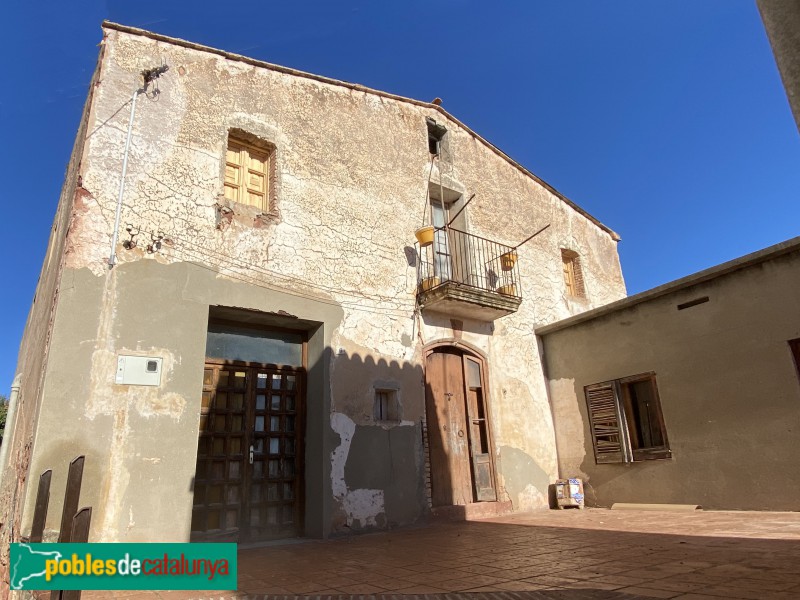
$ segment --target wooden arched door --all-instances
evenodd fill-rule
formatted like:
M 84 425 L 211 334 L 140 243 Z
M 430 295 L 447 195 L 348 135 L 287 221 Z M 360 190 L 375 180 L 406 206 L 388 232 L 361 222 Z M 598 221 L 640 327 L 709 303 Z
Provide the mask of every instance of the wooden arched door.
M 432 502 L 434 507 L 467 504 L 475 502 L 496 501 L 495 472 L 491 446 L 485 386 L 484 366 L 481 358 L 454 347 L 437 347 L 428 353 L 426 359 L 426 410 L 431 472 Z

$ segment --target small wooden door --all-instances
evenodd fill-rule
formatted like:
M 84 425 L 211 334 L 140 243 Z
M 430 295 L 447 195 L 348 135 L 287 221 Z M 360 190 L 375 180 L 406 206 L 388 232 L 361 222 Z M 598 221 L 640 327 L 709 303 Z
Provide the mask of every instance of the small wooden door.
M 259 365 L 243 366 L 222 362 L 206 362 L 204 374 L 201 416 L 193 504 L 192 537 L 193 541 L 256 541 L 302 535 L 302 488 L 303 408 L 304 371 L 300 369 Z
M 466 420 L 462 362 L 460 354 L 450 351 L 437 351 L 428 356 L 426 373 L 428 397 L 426 404 L 431 468 L 432 502 L 434 506 L 462 505 L 472 502 L 472 488 Z
M 426 363 L 426 404 L 431 470 L 432 506 L 462 505 L 478 501 L 496 501 L 493 463 L 484 394 L 481 364 L 478 360 L 452 348 L 436 349 L 428 355 Z
M 470 448 L 472 463 L 472 471 L 475 495 L 478 501 L 497 501 L 494 480 L 494 471 L 489 439 L 489 427 L 484 395 L 484 389 L 481 365 L 475 358 L 464 355 L 463 360 L 465 379 L 465 387 L 467 391 L 467 407 L 470 435 Z

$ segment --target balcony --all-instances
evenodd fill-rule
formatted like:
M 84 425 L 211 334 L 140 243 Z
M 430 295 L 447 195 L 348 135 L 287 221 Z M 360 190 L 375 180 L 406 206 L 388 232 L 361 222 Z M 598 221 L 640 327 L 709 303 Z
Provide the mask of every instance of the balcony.
M 516 312 L 522 300 L 517 263 L 517 254 L 514 248 L 451 227 L 435 229 L 433 243 L 419 248 L 417 299 L 423 310 L 445 314 L 450 316 L 485 321 L 492 321 L 500 317 Z

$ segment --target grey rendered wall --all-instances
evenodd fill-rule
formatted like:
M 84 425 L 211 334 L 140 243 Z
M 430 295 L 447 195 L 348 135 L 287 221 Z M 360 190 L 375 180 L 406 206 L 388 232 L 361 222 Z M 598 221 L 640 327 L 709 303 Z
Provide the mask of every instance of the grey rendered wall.
M 323 457 L 331 453 L 331 440 L 318 434 L 330 409 L 330 389 L 326 385 L 324 348 L 328 346 L 330 333 L 338 323 L 342 313 L 335 306 L 307 301 L 216 277 L 209 270 L 187 263 L 160 265 L 151 259 L 122 265 L 99 279 L 86 270 L 65 271 L 52 343 L 54 349 L 48 366 L 45 405 L 37 423 L 39 434 L 32 469 L 54 468 L 53 490 L 63 490 L 68 459 L 82 453 L 87 456 L 80 504 L 93 506 L 93 539 L 127 541 L 188 541 L 193 480 L 196 457 L 201 388 L 209 305 L 217 304 L 291 315 L 320 324 L 310 332 L 307 453 L 316 467 L 307 473 L 308 535 L 323 536 L 327 530 L 320 516 L 330 510 L 329 474 L 319 469 Z M 156 356 L 164 359 L 162 381 L 159 387 L 124 386 L 112 384 L 117 354 Z M 56 529 L 60 518 L 60 498 L 54 494 L 46 528 Z M 27 510 L 25 528 L 30 526 L 31 510 Z
M 587 501 L 598 506 L 610 506 L 613 502 L 694 503 L 717 509 L 798 510 L 800 444 L 800 385 L 787 340 L 800 337 L 800 252 L 790 254 L 725 275 L 711 281 L 548 334 L 543 339 L 555 422 L 561 476 L 582 476 L 588 484 Z M 594 458 L 583 389 L 585 385 L 655 370 L 673 458 L 622 465 L 597 465 Z M 706 295 L 709 302 L 678 311 L 676 305 Z

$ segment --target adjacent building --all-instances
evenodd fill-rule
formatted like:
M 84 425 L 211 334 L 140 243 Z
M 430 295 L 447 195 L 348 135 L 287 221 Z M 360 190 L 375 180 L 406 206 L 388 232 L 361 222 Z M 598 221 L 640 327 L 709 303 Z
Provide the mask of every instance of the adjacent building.
M 800 425 L 800 237 L 596 309 L 537 329 L 541 339 L 556 428 L 559 469 L 563 474 L 585 479 L 587 505 L 608 507 L 616 503 L 696 504 L 709 509 L 798 510 L 800 446 L 796 443 Z

